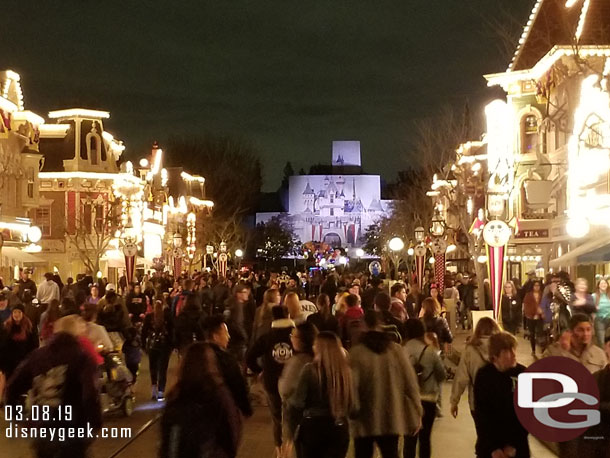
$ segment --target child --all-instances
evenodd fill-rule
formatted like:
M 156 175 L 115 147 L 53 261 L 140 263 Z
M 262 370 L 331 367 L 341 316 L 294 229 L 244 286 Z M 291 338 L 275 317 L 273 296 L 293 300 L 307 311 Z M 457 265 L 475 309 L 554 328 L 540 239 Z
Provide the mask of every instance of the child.
M 141 341 L 136 329 L 132 327 L 126 330 L 126 339 L 121 350 L 125 356 L 126 365 L 133 377 L 133 383 L 135 384 L 136 380 L 142 353 L 141 348 Z

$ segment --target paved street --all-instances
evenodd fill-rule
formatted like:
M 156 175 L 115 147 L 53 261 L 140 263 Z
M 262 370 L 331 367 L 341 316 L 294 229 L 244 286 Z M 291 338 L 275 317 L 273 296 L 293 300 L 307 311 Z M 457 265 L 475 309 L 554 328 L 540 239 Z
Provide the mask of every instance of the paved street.
M 119 414 L 108 415 L 105 426 L 112 427 L 131 427 L 133 436 L 132 440 L 120 439 L 97 439 L 92 448 L 92 458 L 107 458 L 115 454 L 119 458 L 136 457 L 149 457 L 156 456 L 159 437 L 159 424 L 153 420 L 160 414 L 161 405 L 149 401 L 147 361 L 143 361 L 137 389 L 137 407 L 132 416 L 126 419 Z M 441 458 L 470 458 L 474 456 L 473 449 L 476 436 L 473 422 L 469 414 L 466 396 L 462 399 L 458 419 L 453 419 L 448 412 L 448 401 L 451 387 L 450 383 L 445 383 L 443 389 L 443 406 L 444 416 L 436 421 L 433 432 L 433 456 Z M 257 407 L 254 416 L 245 422 L 244 435 L 239 457 L 273 457 L 273 446 L 269 414 L 266 407 Z M 27 440 L 7 439 L 4 434 L 6 423 L 1 419 L 0 424 L 2 431 L 0 438 L 0 457 L 21 458 L 28 458 L 32 457 Z M 554 457 L 555 455 L 534 439 L 530 439 L 532 456 L 536 458 Z M 525 364 L 530 364 L 532 360 L 526 343 L 520 336 L 519 341 L 519 361 Z M 466 333 L 459 333 L 456 337 L 455 347 L 459 349 L 463 347 Z M 175 376 L 176 360 L 174 355 L 170 369 L 170 380 Z M 142 434 L 137 433 L 152 420 L 153 422 Z M 116 454 L 124 446 L 124 450 Z

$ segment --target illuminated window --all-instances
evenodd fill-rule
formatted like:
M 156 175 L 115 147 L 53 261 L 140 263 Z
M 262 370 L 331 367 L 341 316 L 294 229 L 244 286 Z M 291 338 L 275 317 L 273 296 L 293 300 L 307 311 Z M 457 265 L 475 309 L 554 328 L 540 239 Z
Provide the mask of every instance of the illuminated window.
M 34 167 L 29 167 L 26 172 L 27 184 L 27 197 L 31 199 L 34 198 L 34 184 L 35 186 L 34 178 L 35 176 Z
M 35 225 L 41 229 L 42 235 L 43 237 L 47 237 L 51 236 L 51 206 L 43 206 L 35 209 L 34 219 Z
M 534 153 L 539 151 L 540 144 L 539 123 L 538 117 L 532 113 L 528 113 L 521 117 L 520 126 L 521 148 L 521 153 L 524 154 Z

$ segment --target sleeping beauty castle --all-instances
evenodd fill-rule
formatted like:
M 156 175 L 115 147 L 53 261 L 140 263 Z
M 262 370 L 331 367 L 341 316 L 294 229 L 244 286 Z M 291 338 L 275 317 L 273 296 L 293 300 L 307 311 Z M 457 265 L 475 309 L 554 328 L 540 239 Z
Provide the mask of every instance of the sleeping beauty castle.
M 379 175 L 367 175 L 361 173 L 360 141 L 334 141 L 333 145 L 332 160 L 332 174 L 324 175 L 298 175 L 289 177 L 288 202 L 288 211 L 282 214 L 277 212 L 257 213 L 256 223 L 265 222 L 276 216 L 282 215 L 292 227 L 295 235 L 301 242 L 305 243 L 310 241 L 327 243 L 334 248 L 358 248 L 364 243 L 363 236 L 367 227 L 383 216 L 387 216 L 391 206 L 390 201 L 381 199 L 381 180 Z

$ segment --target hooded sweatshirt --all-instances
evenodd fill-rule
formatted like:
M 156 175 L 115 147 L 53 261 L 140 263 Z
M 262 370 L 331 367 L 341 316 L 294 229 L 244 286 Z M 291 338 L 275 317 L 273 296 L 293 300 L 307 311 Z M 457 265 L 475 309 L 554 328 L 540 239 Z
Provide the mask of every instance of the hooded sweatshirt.
M 370 331 L 365 333 L 359 343 L 350 350 L 350 358 L 354 387 L 353 434 L 354 438 L 387 435 L 413 435 L 423 414 L 417 377 L 405 351 L 401 346 L 391 341 L 389 336 L 381 331 Z M 385 406 L 382 410 L 378 406 Z
M 467 344 L 461 357 L 453 382 L 450 401 L 452 405 L 458 405 L 461 397 L 465 390 L 468 389 L 468 398 L 470 410 L 474 412 L 474 381 L 478 370 L 489 362 L 488 356 L 489 338 L 485 337 L 480 340 L 479 345 Z
M 263 335 L 256 341 L 248 352 L 246 358 L 247 365 L 253 372 L 258 373 L 263 372 L 263 384 L 266 391 L 273 393 L 278 393 L 278 381 L 282 373 L 285 363 L 293 356 L 293 351 L 290 336 L 295 323 L 291 320 L 286 318 L 272 321 L 271 331 Z M 258 358 L 262 358 L 262 368 L 258 363 Z

